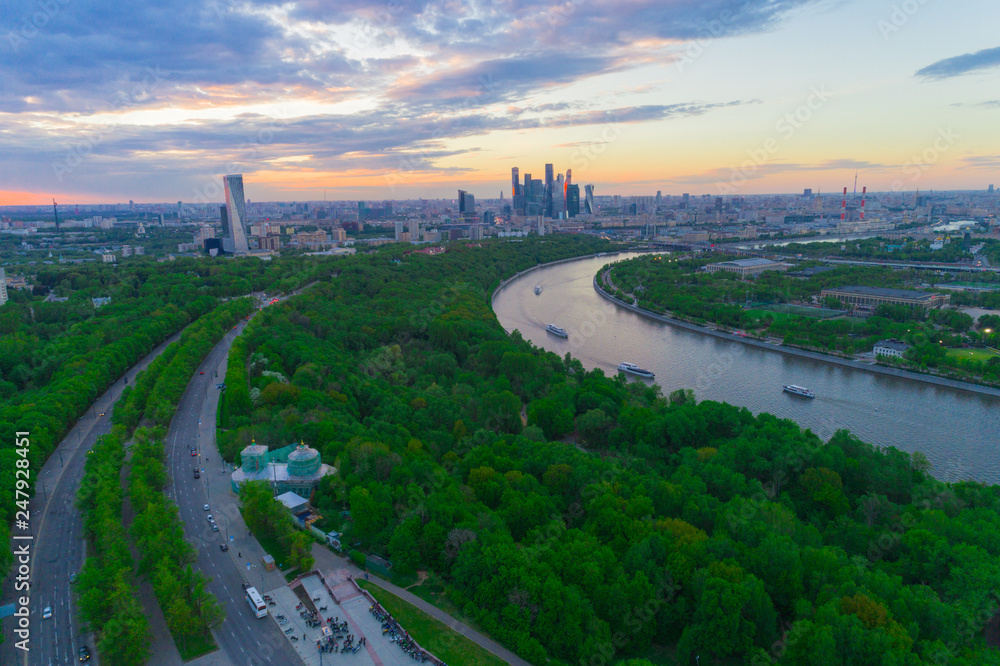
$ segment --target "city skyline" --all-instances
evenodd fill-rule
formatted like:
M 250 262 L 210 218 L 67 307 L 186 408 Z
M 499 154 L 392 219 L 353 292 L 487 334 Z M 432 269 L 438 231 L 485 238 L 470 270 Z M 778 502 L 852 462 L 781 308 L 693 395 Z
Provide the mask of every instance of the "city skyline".
M 6 66 L 0 77 L 0 205 L 137 201 L 219 202 L 221 175 L 241 172 L 254 200 L 391 200 L 454 197 L 458 187 L 483 200 L 510 193 L 510 169 L 553 163 L 604 193 L 722 195 L 838 191 L 855 180 L 870 191 L 983 190 L 1000 179 L 1000 98 L 1000 48 L 991 28 L 1000 14 L 994 2 L 971 0 L 956 7 L 922 0 L 886 4 L 828 0 L 797 0 L 702 3 L 641 1 L 624 6 L 572 2 L 546 6 L 490 5 L 455 8 L 439 3 L 353 3 L 349 10 L 303 0 L 291 3 L 182 0 L 109 9 L 95 1 L 57 1 L 36 7 L 4 2 L 0 48 Z

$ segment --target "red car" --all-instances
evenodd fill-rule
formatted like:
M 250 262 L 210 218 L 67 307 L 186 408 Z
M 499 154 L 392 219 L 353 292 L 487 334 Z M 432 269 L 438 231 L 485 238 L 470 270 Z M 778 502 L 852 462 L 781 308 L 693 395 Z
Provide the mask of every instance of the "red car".
M 204 371 L 200 371 L 199 373 L 200 375 L 204 375 L 205 373 Z

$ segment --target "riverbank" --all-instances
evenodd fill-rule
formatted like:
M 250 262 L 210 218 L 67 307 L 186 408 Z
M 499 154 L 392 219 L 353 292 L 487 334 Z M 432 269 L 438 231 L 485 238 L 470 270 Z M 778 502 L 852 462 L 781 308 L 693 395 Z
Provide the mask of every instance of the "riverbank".
M 873 365 L 789 346 L 779 343 L 740 336 L 715 329 L 655 313 L 627 303 L 606 292 L 600 287 L 596 275 L 593 279 L 593 287 L 600 296 L 619 307 L 633 312 L 641 316 L 691 331 L 759 348 L 827 363 L 890 376 L 917 382 L 921 382 L 979 394 L 1000 397 L 1000 389 L 996 388 L 879 365 Z

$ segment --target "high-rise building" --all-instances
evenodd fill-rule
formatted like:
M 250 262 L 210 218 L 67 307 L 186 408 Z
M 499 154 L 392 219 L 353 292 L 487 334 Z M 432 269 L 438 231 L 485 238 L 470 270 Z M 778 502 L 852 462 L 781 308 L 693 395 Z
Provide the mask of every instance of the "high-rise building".
M 560 219 L 565 211 L 565 183 L 563 174 L 559 173 L 556 179 L 552 204 L 552 213 L 551 217 Z
M 246 232 L 247 218 L 242 174 L 230 174 L 223 177 L 228 219 L 235 253 L 244 254 L 248 252 L 247 234 Z
M 396 241 L 402 241 L 404 236 L 404 228 L 405 222 L 402 220 L 396 220 L 394 223 L 394 237 Z
M 458 190 L 459 213 L 463 216 L 475 214 L 475 204 L 474 195 L 462 190 Z
M 567 216 L 571 218 L 577 216 L 580 212 L 580 192 L 578 184 L 568 184 L 566 191 L 566 208 Z
M 988 191 L 991 195 L 994 191 L 994 185 L 992 184 L 990 184 L 988 188 Z
M 520 190 L 521 187 L 519 177 L 519 167 L 513 167 L 511 171 L 512 175 L 512 197 L 516 197 L 521 193 Z
M 548 217 L 553 217 L 553 189 L 555 185 L 553 164 L 550 163 L 545 165 L 544 196 L 544 214 Z
M 5 269 L 0 268 L 0 306 L 4 305 L 8 301 L 7 282 L 5 273 Z
M 595 214 L 594 191 L 594 185 L 587 184 L 589 185 L 585 185 L 585 191 L 584 212 L 591 215 Z

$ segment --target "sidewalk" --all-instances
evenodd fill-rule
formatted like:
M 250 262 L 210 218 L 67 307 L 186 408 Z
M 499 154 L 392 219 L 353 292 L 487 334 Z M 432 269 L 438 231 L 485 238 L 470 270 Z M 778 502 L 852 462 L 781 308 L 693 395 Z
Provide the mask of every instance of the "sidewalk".
M 409 592 L 376 576 L 370 576 L 369 582 L 397 596 L 438 620 L 459 634 L 467 638 L 507 663 L 517 666 L 532 666 L 529 662 L 522 659 L 498 643 L 460 622 L 441 610 Z M 337 579 L 337 570 L 345 570 L 356 578 L 363 578 L 365 573 L 354 565 L 349 559 L 338 556 L 327 548 L 314 543 L 312 551 L 315 561 L 315 568 L 319 570 L 332 581 Z

